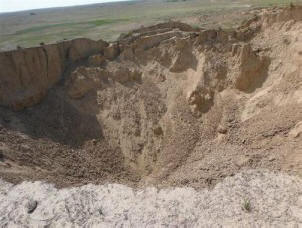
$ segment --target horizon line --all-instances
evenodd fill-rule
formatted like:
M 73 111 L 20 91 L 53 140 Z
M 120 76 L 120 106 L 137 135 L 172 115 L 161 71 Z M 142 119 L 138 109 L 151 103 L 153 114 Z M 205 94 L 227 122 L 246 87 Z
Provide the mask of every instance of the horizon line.
M 87 6 L 103 4 L 107 4 L 123 2 L 132 1 L 140 1 L 138 0 L 112 0 L 104 2 L 99 2 L 84 4 L 67 5 L 59 6 L 54 6 L 39 8 L 33 8 L 17 10 L 5 11 L 0 11 L 0 15 L 3 14 L 11 14 L 15 13 L 26 12 L 36 10 L 45 10 L 50 9 L 67 8 L 78 7 L 83 6 Z

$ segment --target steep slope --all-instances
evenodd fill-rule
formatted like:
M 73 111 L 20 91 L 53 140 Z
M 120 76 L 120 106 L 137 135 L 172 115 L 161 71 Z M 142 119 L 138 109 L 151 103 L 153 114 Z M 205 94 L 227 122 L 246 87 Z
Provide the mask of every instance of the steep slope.
M 110 44 L 100 41 L 76 45 L 77 57 L 70 59 L 70 44 L 61 44 L 13 52 L 1 53 L 1 76 L 0 101 L 1 105 L 24 111 L 13 112 L 6 108 L 1 108 L 1 129 L 0 136 L 2 160 L 0 171 L 2 178 L 15 182 L 25 179 L 47 179 L 61 186 L 91 182 L 95 183 L 116 182 L 139 184 L 189 185 L 197 188 L 211 185 L 244 169 L 255 168 L 264 168 L 302 174 L 301 139 L 302 104 L 301 96 L 302 32 L 302 7 L 262 10 L 255 11 L 255 16 L 235 31 L 211 30 L 196 29 L 178 22 L 165 23 L 133 31 Z M 53 48 L 57 54 L 42 55 L 43 51 Z M 23 55 L 21 63 L 19 55 Z

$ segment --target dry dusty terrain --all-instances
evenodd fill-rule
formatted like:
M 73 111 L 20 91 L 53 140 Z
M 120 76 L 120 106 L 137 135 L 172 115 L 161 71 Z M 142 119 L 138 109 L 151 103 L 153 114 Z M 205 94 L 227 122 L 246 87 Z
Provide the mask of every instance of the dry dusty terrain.
M 262 171 L 247 171 L 226 179 L 212 190 L 197 191 L 191 188 L 171 188 L 159 190 L 154 188 L 150 188 L 135 190 L 125 186 L 114 184 L 97 186 L 91 184 L 80 187 L 67 189 L 57 189 L 53 186 L 45 183 L 37 182 L 33 183 L 27 182 L 14 186 L 7 183 L 0 182 L 0 227 L 100 227 L 104 228 L 115 227 L 149 227 L 252 227 L 300 227 L 302 223 L 302 179 L 278 173 L 273 173 Z M 37 202 L 34 212 L 28 214 L 28 206 L 33 202 Z M 246 210 L 246 205 L 250 205 L 250 209 Z
M 190 226 L 234 225 L 265 226 L 301 225 L 301 199 L 302 146 L 302 7 L 292 6 L 288 8 L 258 9 L 251 12 L 252 17 L 235 30 L 193 28 L 186 24 L 172 21 L 138 29 L 125 34 L 116 42 L 95 41 L 80 39 L 49 45 L 0 53 L 0 150 L 1 154 L 0 175 L 4 181 L 19 183 L 25 180 L 41 180 L 53 183 L 59 188 L 89 184 L 117 183 L 142 188 L 147 186 L 168 187 L 192 187 L 196 189 L 142 190 L 144 195 L 155 197 L 154 206 L 141 211 L 140 206 L 150 204 L 135 198 L 136 191 L 124 186 L 99 186 L 89 185 L 69 190 L 56 190 L 53 186 L 39 183 L 24 183 L 14 187 L 3 181 L 1 210 L 11 214 L 2 219 L 3 225 L 8 223 L 33 224 L 31 215 L 24 212 L 24 199 L 33 197 L 35 189 L 42 194 L 38 198 L 44 206 L 32 214 L 43 220 L 42 212 L 48 216 L 60 216 L 49 220 L 52 225 L 62 225 L 64 221 L 81 225 L 79 213 L 83 211 L 88 225 L 109 223 L 113 226 L 149 225 L 157 227 L 175 223 Z M 113 201 L 124 203 L 117 204 L 113 214 L 96 216 L 96 205 L 82 209 L 84 204 L 76 201 L 93 201 L 95 193 L 101 206 L 102 197 L 113 197 Z M 251 198 L 256 205 L 252 206 L 252 214 L 247 215 L 242 208 L 242 201 Z M 119 194 L 117 190 L 130 193 L 130 202 L 138 207 L 131 207 Z M 58 205 L 49 205 L 45 199 L 48 194 L 58 199 Z M 153 218 L 157 206 L 163 206 L 163 212 Z M 162 195 L 171 195 L 171 199 L 166 206 Z M 73 197 L 74 201 L 64 201 L 64 194 Z M 174 197 L 178 199 L 178 194 L 192 201 L 183 198 L 174 203 Z M 215 188 L 210 192 L 203 191 L 204 187 Z M 178 211 L 184 205 L 189 211 Z M 282 202 L 280 194 L 288 200 Z M 204 197 L 209 199 L 209 203 L 204 203 Z M 20 195 L 27 188 L 32 190 Z M 245 171 L 250 169 L 267 171 Z M 252 221 L 257 216 L 257 224 Z M 177 213 L 182 214 L 174 220 Z

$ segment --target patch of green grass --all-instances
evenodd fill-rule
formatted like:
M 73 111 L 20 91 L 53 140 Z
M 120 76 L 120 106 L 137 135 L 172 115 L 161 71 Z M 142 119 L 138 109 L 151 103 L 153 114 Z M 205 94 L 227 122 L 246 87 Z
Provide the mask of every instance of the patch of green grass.
M 129 21 L 131 19 L 126 18 L 124 19 L 104 19 L 94 20 L 86 22 L 82 22 L 82 24 L 91 24 L 97 26 L 102 26 L 104 25 L 116 23 Z
M 179 2 L 183 1 L 184 2 L 188 0 L 166 0 L 166 2 Z
M 294 3 L 298 3 L 300 2 L 301 4 L 301 1 L 291 0 L 254 0 L 251 2 L 255 5 L 263 7 L 278 6 L 289 6 L 291 3 L 296 4 Z
M 15 34 L 16 35 L 24 34 L 27 33 L 40 32 L 48 29 L 62 27 L 66 26 L 70 26 L 74 24 L 75 23 L 64 23 L 60 24 L 52 24 L 40 26 L 33 27 L 17 31 Z
M 52 29 L 63 28 L 70 28 L 78 26 L 91 27 L 95 27 L 122 22 L 128 21 L 131 19 L 126 18 L 124 19 L 101 19 L 88 21 L 80 22 L 72 22 L 66 23 L 52 24 L 40 26 L 37 26 L 21 30 L 17 31 L 15 34 L 15 35 L 19 35 L 29 33 L 38 33 L 42 32 L 46 30 Z
M 126 23 L 133 18 L 117 18 L 109 19 L 101 19 L 87 20 L 79 22 L 72 22 L 60 23 L 44 25 L 36 26 L 20 30 L 12 34 L 1 37 L 0 42 L 15 41 L 13 42 L 23 47 L 29 47 L 38 45 L 42 42 L 46 44 L 65 39 L 71 39 L 79 37 L 85 37 L 85 34 L 90 30 L 98 27 L 126 22 Z

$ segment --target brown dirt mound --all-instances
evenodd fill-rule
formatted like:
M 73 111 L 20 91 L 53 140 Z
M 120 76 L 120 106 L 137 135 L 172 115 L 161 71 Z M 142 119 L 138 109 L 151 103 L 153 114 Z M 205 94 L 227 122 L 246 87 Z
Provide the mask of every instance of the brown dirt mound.
M 302 7 L 283 9 L 258 10 L 256 16 L 235 31 L 211 30 L 198 30 L 181 23 L 172 22 L 134 31 L 123 37 L 117 42 L 109 44 L 102 41 L 95 42 L 86 40 L 12 52 L 1 53 L 0 101 L 2 105 L 23 111 L 15 112 L 3 107 L 0 112 L 0 148 L 1 156 L 0 176 L 15 183 L 24 179 L 46 179 L 61 186 L 73 184 L 115 182 L 138 184 L 189 185 L 197 188 L 212 185 L 226 177 L 248 168 L 265 168 L 302 174 L 302 145 L 301 141 L 302 101 Z

